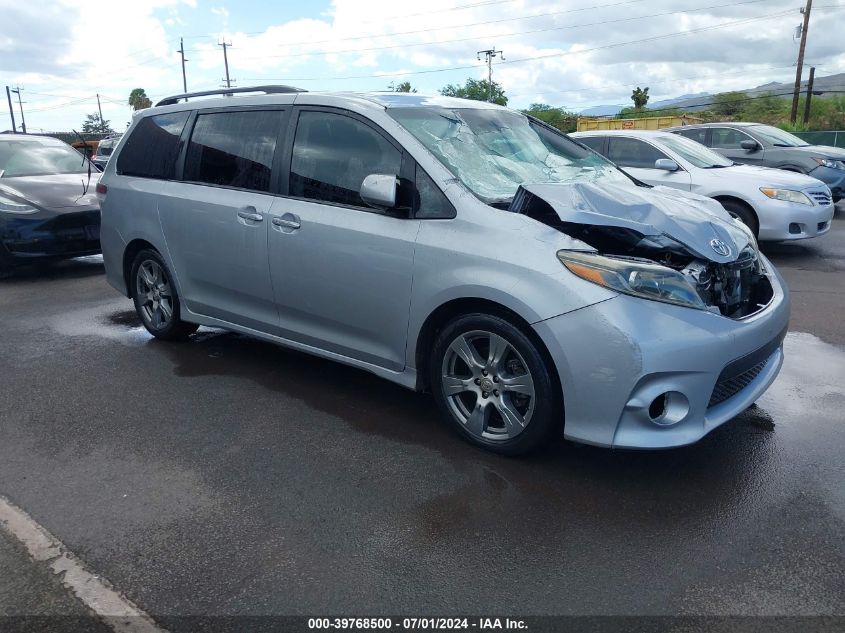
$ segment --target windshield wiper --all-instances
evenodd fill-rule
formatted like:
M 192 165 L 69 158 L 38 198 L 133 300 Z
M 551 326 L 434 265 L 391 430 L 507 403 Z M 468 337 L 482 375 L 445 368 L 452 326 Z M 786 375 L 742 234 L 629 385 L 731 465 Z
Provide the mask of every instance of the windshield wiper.
M 798 146 L 782 143 L 773 143 L 773 146 L 778 147 L 796 147 Z

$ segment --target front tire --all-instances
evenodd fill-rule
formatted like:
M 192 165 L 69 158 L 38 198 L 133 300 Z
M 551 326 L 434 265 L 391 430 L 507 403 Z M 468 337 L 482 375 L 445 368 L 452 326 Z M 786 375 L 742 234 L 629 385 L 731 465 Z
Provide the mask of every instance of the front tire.
M 500 454 L 517 455 L 526 453 L 537 448 L 551 437 L 554 430 L 561 428 L 562 407 L 554 376 L 537 344 L 520 329 L 504 318 L 480 313 L 459 317 L 444 328 L 436 339 L 429 364 L 430 384 L 438 408 L 458 433 L 474 444 Z
M 198 329 L 198 325 L 182 321 L 180 317 L 180 301 L 172 276 L 160 254 L 153 250 L 146 249 L 138 253 L 132 265 L 130 282 L 133 299 L 136 311 L 145 328 L 155 337 L 166 340 L 183 340 Z

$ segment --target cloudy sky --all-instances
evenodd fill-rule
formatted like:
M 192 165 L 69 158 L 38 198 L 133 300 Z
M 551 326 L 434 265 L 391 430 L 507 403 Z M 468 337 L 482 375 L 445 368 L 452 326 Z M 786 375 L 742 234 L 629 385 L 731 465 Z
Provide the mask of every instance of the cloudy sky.
M 435 92 L 447 83 L 462 83 L 468 77 L 486 77 L 486 66 L 477 60 L 477 50 L 495 47 L 505 53 L 494 65 L 494 79 L 503 85 L 513 107 L 524 107 L 535 101 L 577 109 L 599 104 L 630 104 L 631 89 L 648 84 L 653 101 L 689 93 L 722 91 L 793 79 L 798 43 L 793 38 L 804 0 L 530 0 L 317 0 L 303 1 L 215 0 L 0 0 L 0 86 L 20 86 L 29 131 L 79 129 L 86 113 L 96 112 L 98 92 L 105 118 L 122 130 L 131 116 L 125 100 L 132 88 L 143 87 L 152 100 L 183 91 L 178 40 L 185 38 L 188 91 L 219 87 L 224 76 L 221 41 L 232 42 L 229 57 L 230 74 L 238 86 L 282 82 L 314 90 L 385 90 L 391 82 L 410 81 L 421 92 Z M 845 0 L 814 0 L 805 61 L 816 65 L 818 76 L 845 72 Z M 0 130 L 11 126 L 4 94 Z

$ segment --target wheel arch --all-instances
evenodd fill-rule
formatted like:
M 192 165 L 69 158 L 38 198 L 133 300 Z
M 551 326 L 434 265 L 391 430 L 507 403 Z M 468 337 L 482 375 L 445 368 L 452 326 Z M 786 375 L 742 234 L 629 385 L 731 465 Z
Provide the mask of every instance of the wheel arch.
M 461 316 L 474 313 L 490 314 L 507 320 L 525 334 L 537 347 L 548 366 L 555 385 L 559 390 L 561 383 L 557 368 L 547 347 L 541 338 L 534 330 L 528 321 L 511 308 L 492 300 L 478 297 L 467 297 L 453 299 L 445 302 L 432 311 L 424 321 L 417 337 L 414 353 L 415 366 L 417 371 L 417 391 L 430 391 L 428 376 L 430 365 L 430 351 L 440 331 L 451 321 Z
M 132 264 L 140 251 L 150 249 L 162 255 L 160 250 L 151 243 L 144 239 L 138 238 L 130 241 L 124 250 L 122 266 L 123 278 L 126 296 L 131 297 L 131 285 L 130 280 Z
M 721 204 L 725 202 L 731 202 L 742 206 L 752 213 L 758 227 L 760 226 L 760 218 L 754 206 L 746 200 L 738 196 L 727 194 L 720 194 L 711 196 Z

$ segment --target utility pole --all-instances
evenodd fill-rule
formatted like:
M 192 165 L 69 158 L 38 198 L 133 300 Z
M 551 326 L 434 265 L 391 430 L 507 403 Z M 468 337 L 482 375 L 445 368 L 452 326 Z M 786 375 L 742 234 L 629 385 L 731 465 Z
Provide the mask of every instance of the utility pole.
M 797 63 L 796 77 L 794 89 L 790 120 L 792 124 L 796 123 L 798 107 L 803 64 L 810 14 L 812 6 L 812 0 L 807 0 L 806 6 L 801 11 L 804 17 Z
M 810 117 L 811 101 L 813 92 L 815 68 L 813 65 L 810 70 L 805 103 L 805 108 L 803 120 L 803 124 L 807 125 Z
M 17 88 L 10 91 L 17 94 L 18 98 L 21 117 L 22 125 L 21 123 L 23 133 L 26 134 L 26 128 L 23 110 L 22 108 L 21 93 L 21 89 L 19 85 Z
M 187 93 L 185 64 L 187 60 L 185 57 L 183 41 L 183 37 L 180 37 L 180 49 L 176 52 L 179 52 L 181 56 L 181 63 L 183 82 L 183 89 L 184 93 Z M 225 58 L 225 47 L 224 49 L 224 60 Z
M 15 122 L 10 90 L 8 86 L 6 86 L 7 100 L 8 100 L 9 110 L 10 115 L 12 124 L 12 132 L 17 133 L 16 123 Z
M 498 56 L 504 61 L 503 51 L 494 49 L 495 48 L 479 51 L 477 51 L 477 59 L 481 61 L 481 54 L 485 54 L 485 60 L 488 66 L 488 102 L 493 102 L 492 62 L 493 58 Z
M 96 95 L 98 106 L 100 120 L 100 124 L 101 128 L 105 126 L 103 124 L 104 122 L 101 105 L 100 100 L 98 92 Z
M 217 44 L 223 47 L 224 60 L 225 70 L 225 77 L 226 87 L 231 89 L 231 82 L 229 74 L 228 60 L 227 57 L 227 47 L 231 47 L 233 43 L 224 41 Z

